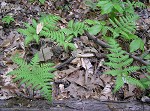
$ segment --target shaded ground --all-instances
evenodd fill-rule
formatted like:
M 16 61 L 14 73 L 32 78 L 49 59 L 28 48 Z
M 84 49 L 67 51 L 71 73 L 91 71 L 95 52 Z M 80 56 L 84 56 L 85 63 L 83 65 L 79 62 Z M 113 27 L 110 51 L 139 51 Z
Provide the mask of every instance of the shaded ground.
M 52 103 L 48 103 L 48 102 L 43 100 L 33 101 L 25 99 L 18 98 L 13 98 L 13 99 L 2 101 L 0 101 L 0 111 L 55 111 L 53 110 L 58 111 L 149 111 L 150 107 L 150 105 L 135 101 L 127 102 L 112 102 L 108 101 L 104 102 L 93 100 L 67 100 L 53 101 Z

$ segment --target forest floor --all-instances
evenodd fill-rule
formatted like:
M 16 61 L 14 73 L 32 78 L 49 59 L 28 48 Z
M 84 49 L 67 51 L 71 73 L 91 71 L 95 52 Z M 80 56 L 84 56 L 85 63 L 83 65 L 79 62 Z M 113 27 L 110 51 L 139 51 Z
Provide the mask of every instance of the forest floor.
M 141 98 L 145 96 L 150 90 L 144 91 L 144 92 L 132 85 L 129 85 L 129 90 L 121 89 L 116 95 L 112 94 L 112 87 L 114 84 L 114 78 L 111 76 L 101 74 L 108 68 L 102 64 L 104 63 L 107 51 L 106 50 L 89 39 L 86 34 L 83 35 L 74 39 L 75 44 L 78 45 L 78 49 L 75 51 L 69 51 L 65 52 L 63 48 L 54 43 L 47 39 L 41 38 L 39 42 L 45 45 L 39 45 L 33 42 L 27 47 L 24 46 L 24 36 L 17 32 L 17 28 L 23 28 L 24 26 L 23 22 L 31 23 L 33 18 L 34 19 L 38 20 L 41 14 L 53 14 L 61 16 L 60 26 L 65 27 L 69 20 L 81 21 L 87 19 L 96 19 L 100 20 L 105 18 L 105 16 L 101 16 L 99 10 L 93 11 L 85 4 L 84 0 L 47 0 L 43 5 L 36 1 L 37 2 L 32 3 L 27 0 L 1 0 L 0 3 L 0 70 L 0 111 L 42 111 L 40 110 L 47 111 L 51 110 L 58 111 L 100 111 L 149 111 L 150 107 L 150 104 L 141 102 Z M 52 103 L 48 103 L 46 100 L 42 100 L 42 98 L 38 91 L 34 91 L 29 88 L 22 86 L 19 89 L 16 84 L 12 82 L 12 77 L 6 76 L 6 74 L 16 68 L 16 65 L 12 62 L 11 57 L 19 52 L 28 62 L 32 58 L 35 53 L 38 52 L 40 57 L 40 62 L 46 62 L 51 61 L 55 63 L 58 70 L 54 72 L 55 76 L 55 81 L 53 87 L 53 99 Z M 138 29 L 136 33 L 139 36 L 145 41 L 145 48 L 148 52 L 150 49 L 150 7 L 145 9 L 140 9 L 136 10 L 140 17 L 140 18 L 137 22 Z M 14 18 L 14 22 L 11 22 L 8 26 L 8 24 L 3 23 L 1 19 L 6 15 L 10 15 Z M 77 52 L 81 57 L 74 58 L 72 55 Z M 141 77 L 141 72 L 137 72 L 138 76 Z M 124 46 L 129 43 L 123 43 L 122 45 Z M 150 102 L 149 98 L 147 96 L 147 101 Z M 134 64 L 140 64 L 142 63 L 136 62 Z M 138 52 L 137 55 L 141 52 Z

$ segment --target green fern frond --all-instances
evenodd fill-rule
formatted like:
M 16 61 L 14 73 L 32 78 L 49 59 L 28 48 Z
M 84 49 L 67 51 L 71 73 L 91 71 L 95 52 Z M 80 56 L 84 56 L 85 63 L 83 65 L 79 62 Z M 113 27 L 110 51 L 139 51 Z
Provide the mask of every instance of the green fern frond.
M 123 7 L 123 2 L 122 2 L 119 0 L 99 0 L 98 4 L 96 5 L 101 8 L 101 13 L 103 14 L 107 14 L 116 12 L 123 13 L 123 10 L 124 12 L 122 5 Z M 114 11 L 115 10 L 117 11 Z
M 54 30 L 58 29 L 57 24 L 57 23 L 60 19 L 60 17 L 55 15 L 50 14 L 48 15 L 42 15 L 42 17 L 40 19 L 40 24 L 42 21 L 44 26 L 43 29 L 45 29 L 46 32 L 46 29 L 50 31 L 54 31 Z
M 62 29 L 61 31 L 65 33 L 67 35 L 71 35 L 71 34 L 76 37 L 78 36 L 78 34 L 82 35 L 83 34 L 85 29 L 87 28 L 85 24 L 83 23 L 85 22 L 75 22 L 72 20 L 70 21 L 69 22 L 67 28 Z
M 141 88 L 141 89 L 145 89 L 145 88 L 142 83 L 138 80 L 130 76 L 127 76 L 126 79 L 129 84 L 132 84 L 137 86 Z
M 25 45 L 28 45 L 30 42 L 35 40 L 38 44 L 39 40 L 39 36 L 40 35 L 36 34 L 36 26 L 34 26 L 38 23 L 34 20 L 32 20 L 32 21 L 34 25 L 31 25 L 27 23 L 24 23 L 26 27 L 26 29 L 18 29 L 18 33 L 19 32 L 24 35 L 26 36 L 25 39 Z
M 135 9 L 137 7 L 142 8 L 146 8 L 146 5 L 143 3 L 139 1 L 138 2 L 134 1 L 131 2 L 130 0 L 127 0 L 126 5 L 131 7 L 132 5 Z
M 108 42 L 108 43 L 110 47 L 111 48 L 107 48 L 109 49 L 111 53 L 107 55 L 107 56 L 109 60 L 109 62 L 105 62 L 105 65 L 109 66 L 112 69 L 103 73 L 106 74 L 108 74 L 114 76 L 116 76 L 117 80 L 116 78 L 116 84 L 114 90 L 114 92 L 118 91 L 124 84 L 124 83 L 129 82 L 127 83 L 135 85 L 143 89 L 144 87 L 139 80 L 136 79 L 131 77 L 129 74 L 136 71 L 140 69 L 140 67 L 136 66 L 131 66 L 131 64 L 133 61 L 133 59 L 128 57 L 130 56 L 125 54 L 125 53 L 116 41 L 115 39 L 110 38 Z
M 97 35 L 100 31 L 104 37 L 105 36 L 108 30 L 108 26 L 106 26 L 106 22 L 104 21 L 92 20 L 89 19 L 85 20 L 85 25 L 86 23 L 88 27 L 87 30 L 89 33 L 89 34 L 93 35 Z
M 140 79 L 140 81 L 146 89 L 149 88 L 150 88 L 150 76 L 148 75 L 146 75 L 146 78 L 144 78 Z
M 32 59 L 30 63 L 28 64 L 22 59 L 17 56 L 14 58 L 13 59 L 14 62 L 19 65 L 18 69 L 16 69 L 12 71 L 7 75 L 16 75 L 16 79 L 15 77 L 14 81 L 20 81 L 20 85 L 24 84 L 25 83 L 26 83 L 25 86 L 28 87 L 30 86 L 32 89 L 40 90 L 41 93 L 46 99 L 51 100 L 51 96 L 52 88 L 50 82 L 54 80 L 53 79 L 54 75 L 51 72 L 55 70 L 55 69 L 51 67 L 55 64 L 50 63 L 46 64 L 39 64 L 39 61 L 38 54 L 35 54 L 35 55 Z
M 58 26 L 57 28 L 57 23 L 60 19 L 60 17 L 58 16 L 53 15 L 49 14 L 51 15 L 43 15 L 40 19 L 40 23 L 44 24 L 43 25 L 42 29 L 39 33 L 39 34 L 36 33 L 36 29 L 38 24 L 36 20 L 33 19 L 31 25 L 27 23 L 25 23 L 26 29 L 19 29 L 18 31 L 24 35 L 26 36 L 25 41 L 25 45 L 29 44 L 32 41 L 36 41 L 38 44 L 40 37 L 45 37 L 49 38 L 54 41 L 58 43 L 58 44 L 62 46 L 66 49 L 71 48 L 71 49 L 75 49 L 75 47 L 73 43 L 71 43 L 71 41 L 73 37 L 73 35 L 76 36 L 79 34 L 83 34 L 85 28 L 86 28 L 84 24 L 85 23 L 79 22 L 75 23 L 72 21 L 70 21 L 68 25 L 68 29 L 66 28 L 65 27 L 66 31 L 61 29 Z M 70 32 L 70 33 L 67 32 L 71 31 Z
M 109 20 L 112 25 L 112 29 L 110 26 L 109 29 L 113 34 L 113 37 L 116 38 L 120 36 L 120 35 L 126 39 L 131 40 L 129 39 L 134 39 L 131 37 L 135 37 L 133 36 L 136 30 L 136 21 L 138 17 L 139 16 L 133 15 L 129 15 L 125 17 L 119 17 L 119 19 L 115 18 L 113 19 L 115 20 L 109 19 Z
M 108 71 L 103 72 L 105 73 L 104 74 L 112 75 L 113 76 L 117 76 L 119 74 L 123 72 L 120 70 L 118 70 L 114 69 L 116 70 L 112 69 Z
M 136 66 L 131 66 L 129 67 L 124 69 L 125 72 L 131 73 L 136 71 L 140 69 L 140 67 Z
M 114 93 L 118 91 L 124 84 L 124 83 L 123 79 L 121 75 L 118 75 L 116 79 L 115 87 L 113 91 Z

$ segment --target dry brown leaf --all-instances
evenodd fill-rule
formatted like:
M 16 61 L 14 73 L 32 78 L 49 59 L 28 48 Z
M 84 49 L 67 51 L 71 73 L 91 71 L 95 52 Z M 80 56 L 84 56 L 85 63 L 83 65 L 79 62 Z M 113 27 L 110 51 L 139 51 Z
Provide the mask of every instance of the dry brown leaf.
M 136 95 L 134 93 L 134 91 L 136 87 L 135 85 L 128 84 L 128 88 L 123 88 L 125 89 L 124 92 L 124 98 L 134 97 L 132 96 Z
M 53 55 L 53 52 L 51 51 L 51 47 L 47 47 L 45 48 L 41 48 L 39 52 L 39 60 L 42 61 L 46 61 L 50 60 Z
M 2 44 L 1 43 L 0 47 L 3 47 L 4 48 L 9 46 L 11 42 L 11 40 L 9 39 L 5 39 L 7 40 L 4 40 Z
M 36 28 L 36 34 L 39 34 L 41 31 L 43 27 L 43 23 L 42 22 L 38 24 Z
M 78 70 L 72 73 L 68 76 L 65 78 L 67 80 L 71 82 L 72 83 L 74 83 L 75 81 L 75 83 L 80 85 L 83 86 L 85 85 L 84 81 L 85 82 L 84 78 L 85 79 L 84 75 L 84 71 L 82 70 Z
M 106 85 L 103 90 L 102 90 L 100 99 L 103 100 L 115 100 L 117 99 L 113 96 L 111 88 L 111 84 L 106 84 Z

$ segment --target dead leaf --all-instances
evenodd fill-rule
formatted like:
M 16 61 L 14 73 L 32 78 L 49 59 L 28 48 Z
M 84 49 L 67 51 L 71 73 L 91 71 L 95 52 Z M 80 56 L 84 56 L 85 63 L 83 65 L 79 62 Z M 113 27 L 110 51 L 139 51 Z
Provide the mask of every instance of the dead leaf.
M 1 43 L 0 47 L 3 47 L 4 48 L 9 46 L 11 42 L 10 39 L 5 39 L 7 40 L 4 40 L 2 44 Z
M 53 55 L 53 52 L 51 51 L 51 47 L 47 47 L 45 48 L 41 48 L 39 52 L 39 57 L 40 61 L 46 61 L 50 60 Z
M 117 99 L 113 96 L 111 88 L 111 84 L 106 84 L 106 85 L 103 90 L 102 90 L 100 99 L 103 100 L 115 100 Z
M 38 24 L 36 28 L 36 32 L 38 35 L 41 31 L 43 27 L 43 23 L 42 22 Z
M 92 53 L 87 53 L 85 54 L 78 54 L 77 57 L 84 58 L 92 57 L 96 56 Z

